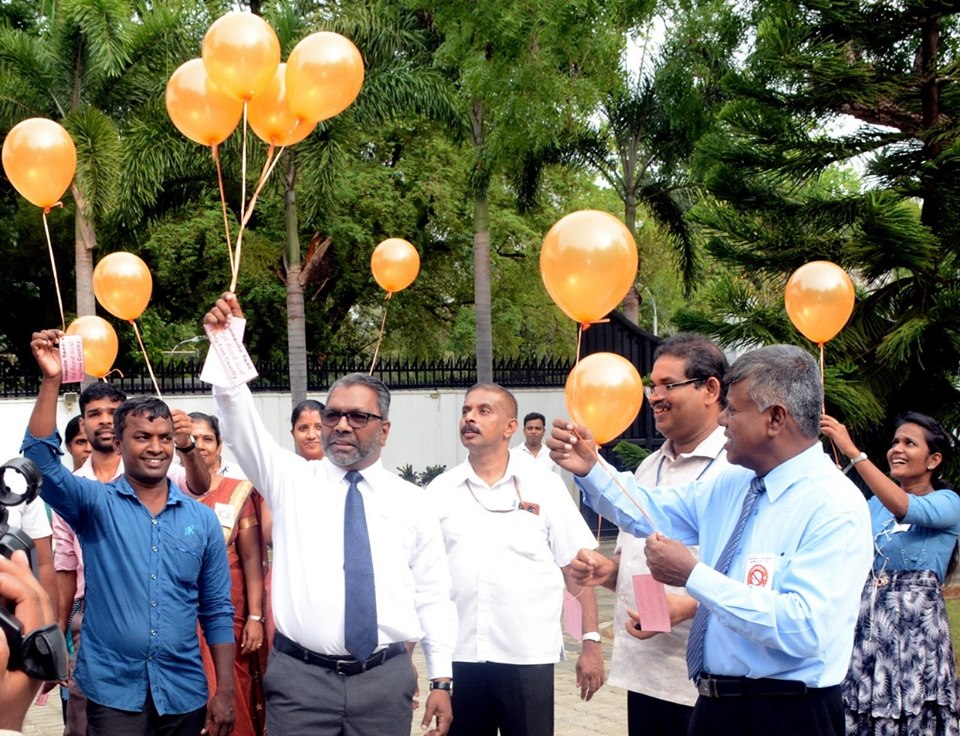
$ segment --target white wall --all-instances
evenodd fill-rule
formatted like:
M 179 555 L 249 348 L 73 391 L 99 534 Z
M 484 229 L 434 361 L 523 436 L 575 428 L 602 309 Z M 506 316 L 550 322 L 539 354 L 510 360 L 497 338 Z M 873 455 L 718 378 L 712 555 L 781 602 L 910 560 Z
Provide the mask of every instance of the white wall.
M 392 392 L 390 436 L 382 454 L 385 467 L 391 471 L 409 463 L 419 472 L 428 466 L 442 464 L 449 469 L 463 461 L 467 455 L 459 441 L 458 425 L 464 390 L 400 390 Z M 0 400 L 0 462 L 17 455 L 34 402 L 32 398 Z M 286 447 L 293 450 L 293 443 L 289 432 L 291 405 L 289 394 L 279 393 L 254 393 L 255 402 L 267 428 Z M 548 426 L 556 416 L 567 416 L 563 390 L 558 389 L 520 389 L 512 391 L 518 400 L 520 419 L 527 413 L 536 411 L 546 415 Z M 169 395 L 164 397 L 170 406 L 188 411 L 217 413 L 211 395 Z M 69 419 L 79 413 L 76 398 L 62 397 L 58 409 L 58 425 L 62 431 Z M 523 442 L 522 430 L 518 430 L 513 445 Z M 324 401 L 327 395 L 320 394 L 309 397 Z

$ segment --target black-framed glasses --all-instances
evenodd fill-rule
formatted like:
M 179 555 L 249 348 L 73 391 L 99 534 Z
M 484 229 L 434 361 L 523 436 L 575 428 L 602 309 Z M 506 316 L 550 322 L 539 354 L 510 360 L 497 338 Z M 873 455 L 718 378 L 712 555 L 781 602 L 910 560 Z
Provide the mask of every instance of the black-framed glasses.
M 687 380 L 659 385 L 648 385 L 644 386 L 644 394 L 648 400 L 652 400 L 655 396 L 661 398 L 666 398 L 669 391 L 682 386 L 690 384 L 703 384 L 708 379 L 698 378 L 692 378 Z
M 331 409 L 324 409 L 321 413 L 321 419 L 324 426 L 331 427 L 336 427 L 340 422 L 341 418 L 346 417 L 348 425 L 352 428 L 357 429 L 361 429 L 366 427 L 370 419 L 382 420 L 383 417 L 375 414 L 358 411 L 342 412 Z

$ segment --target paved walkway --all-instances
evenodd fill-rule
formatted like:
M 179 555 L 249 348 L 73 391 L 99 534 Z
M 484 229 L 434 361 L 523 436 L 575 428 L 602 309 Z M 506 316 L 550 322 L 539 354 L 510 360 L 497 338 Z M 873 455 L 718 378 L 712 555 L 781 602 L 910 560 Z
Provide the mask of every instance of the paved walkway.
M 556 700 L 555 710 L 556 736 L 626 736 L 626 691 L 606 685 L 588 702 L 581 702 L 576 684 L 575 666 L 580 644 L 565 636 L 567 659 L 556 666 L 555 688 Z M 53 691 L 46 706 L 32 706 L 23 729 L 26 736 L 60 736 L 63 730 L 58 692 Z M 600 612 L 601 629 L 604 635 L 604 652 L 608 671 L 611 646 L 613 594 L 600 588 L 597 592 Z M 423 713 L 422 708 L 414 714 L 411 735 L 422 736 L 423 732 L 419 726 Z M 417 647 L 416 662 L 419 672 L 426 672 L 421 649 Z M 421 677 L 421 703 L 425 702 L 427 689 L 425 677 Z M 611 550 L 612 542 L 605 540 L 601 549 L 608 554 Z

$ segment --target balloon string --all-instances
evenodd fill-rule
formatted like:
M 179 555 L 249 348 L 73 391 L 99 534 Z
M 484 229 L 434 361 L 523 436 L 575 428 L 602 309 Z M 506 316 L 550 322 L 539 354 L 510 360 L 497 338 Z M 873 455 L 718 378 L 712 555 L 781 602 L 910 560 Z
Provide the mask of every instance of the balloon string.
M 273 156 L 274 147 L 272 143 L 270 148 L 255 190 L 241 222 L 235 253 L 235 265 L 232 282 L 229 291 L 235 291 L 239 270 L 242 247 L 242 235 L 251 217 L 260 194 L 265 184 L 276 167 L 286 146 L 282 146 Z
M 217 145 L 211 146 L 212 156 L 216 166 L 220 196 L 226 236 L 227 246 L 232 278 L 235 272 L 233 250 L 224 187 L 219 155 Z
M 614 472 L 600 457 L 596 445 L 587 444 L 595 459 L 615 484 L 623 495 L 630 500 L 650 524 L 653 531 L 657 531 L 657 527 L 652 518 L 644 508 L 636 499 L 631 496 Z M 573 432 L 581 441 L 586 442 L 574 424 Z
M 387 292 L 385 299 L 384 311 L 379 334 L 375 350 L 368 374 L 368 375 L 372 375 L 377 360 L 378 354 L 384 335 L 389 303 L 393 292 Z
M 243 219 L 245 212 L 245 197 L 246 187 L 247 165 L 247 102 L 244 100 L 243 109 L 242 155 L 241 190 L 241 219 Z
M 100 378 L 101 381 L 107 382 L 107 377 L 115 373 L 122 379 L 125 377 L 122 371 L 118 368 L 113 368 L 102 376 Z
M 133 326 L 140 348 L 145 360 L 148 370 L 150 376 L 156 391 L 157 397 L 161 399 L 163 398 L 158 384 L 148 355 L 141 337 L 139 329 L 135 320 L 130 320 L 130 324 Z
M 825 386 L 825 342 L 819 342 L 818 345 L 820 353 L 820 359 L 819 363 L 820 367 L 821 383 L 821 387 Z M 832 438 L 830 438 L 830 443 L 834 457 L 835 464 L 837 468 L 841 468 L 842 466 L 839 459 L 840 455 L 838 448 Z M 825 396 L 824 392 L 822 409 L 822 413 L 826 414 Z
M 48 224 L 47 217 L 50 208 L 48 207 L 43 209 L 43 223 L 46 236 L 53 274 L 57 298 L 63 331 L 66 331 L 64 312 L 57 271 Z M 63 206 L 61 201 L 52 206 Z
M 585 329 L 585 323 L 580 323 L 578 327 L 577 344 L 575 366 L 579 363 L 581 353 L 582 341 L 583 333 Z

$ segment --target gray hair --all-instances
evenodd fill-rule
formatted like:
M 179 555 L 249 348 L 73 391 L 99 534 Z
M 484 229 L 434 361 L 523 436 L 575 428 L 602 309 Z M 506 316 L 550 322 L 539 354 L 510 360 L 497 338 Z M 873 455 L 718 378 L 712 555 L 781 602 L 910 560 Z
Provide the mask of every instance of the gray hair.
M 823 388 L 817 363 L 809 353 L 799 347 L 787 345 L 773 345 L 754 350 L 738 358 L 724 377 L 724 386 L 727 391 L 733 385 L 745 380 L 749 381 L 747 394 L 761 412 L 774 405 L 783 406 L 793 419 L 802 435 L 809 438 L 819 437 L 821 415 L 823 404 Z
M 328 394 L 328 401 L 337 388 L 348 388 L 358 385 L 367 387 L 376 393 L 377 399 L 378 412 L 383 420 L 388 420 L 391 395 L 390 391 L 384 382 L 373 376 L 361 373 L 351 373 L 340 378 L 331 385 Z

